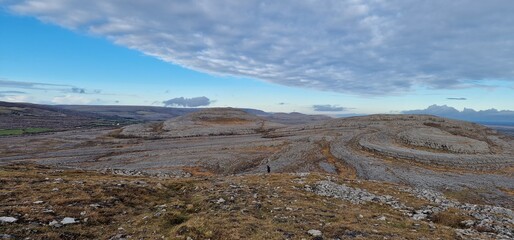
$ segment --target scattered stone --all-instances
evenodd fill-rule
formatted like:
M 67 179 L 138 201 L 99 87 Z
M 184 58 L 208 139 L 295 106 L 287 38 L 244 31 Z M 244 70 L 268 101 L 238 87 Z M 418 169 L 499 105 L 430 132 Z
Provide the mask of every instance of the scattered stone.
M 49 226 L 58 228 L 63 226 L 62 225 L 62 223 L 61 225 L 58 221 L 54 220 L 50 222 L 49 225 Z
M 315 237 L 320 237 L 322 236 L 322 232 L 320 230 L 312 229 L 310 231 L 309 229 L 307 233 L 312 236 Z
M 167 210 L 164 208 L 158 208 L 157 212 L 153 215 L 156 217 L 158 217 L 166 213 Z
M 222 198 L 220 198 L 215 202 L 218 204 L 224 203 L 226 201 Z
M 423 220 L 427 218 L 427 215 L 422 213 L 417 213 L 413 215 L 412 218 L 412 219 L 417 220 Z
M 314 188 L 314 192 L 322 196 L 328 196 L 338 198 L 349 201 L 354 204 L 361 204 L 367 202 L 374 202 L 379 203 L 386 204 L 390 206 L 395 209 L 409 209 L 405 205 L 401 203 L 396 199 L 391 196 L 382 196 L 374 194 L 362 189 L 349 187 L 344 184 L 340 185 L 331 181 L 326 180 L 318 182 Z M 306 184 L 305 189 L 309 191 Z
M 93 204 L 88 205 L 93 208 L 99 208 L 100 206 L 100 204 L 95 204 L 97 203 Z
M 462 223 L 468 228 L 475 226 L 479 231 L 473 230 L 481 234 L 485 232 L 495 238 L 499 238 L 514 239 L 514 231 L 511 226 L 514 224 L 514 212 L 509 209 L 495 206 L 470 204 L 447 199 L 442 193 L 433 190 L 414 188 L 403 188 L 402 191 L 407 192 L 418 198 L 426 200 L 431 203 L 416 210 L 412 209 L 391 196 L 383 196 L 374 194 L 362 189 L 349 187 L 343 184 L 338 184 L 328 180 L 320 181 L 313 187 L 305 185 L 304 189 L 308 191 L 312 191 L 319 195 L 333 197 L 349 201 L 354 204 L 360 204 L 370 202 L 389 205 L 390 207 L 399 211 L 415 220 L 427 220 L 432 214 L 444 211 L 450 208 L 456 208 L 468 214 L 477 220 L 469 220 Z M 382 216 L 376 219 L 386 221 L 386 217 Z M 470 231 L 467 231 L 459 233 L 461 235 Z M 431 226 L 432 230 L 436 227 Z
M 437 206 L 425 206 L 424 209 L 416 211 L 417 214 L 423 214 L 428 215 L 449 209 L 450 208 L 455 208 L 468 213 L 468 214 L 476 220 L 468 220 L 461 222 L 465 227 L 470 228 L 474 226 L 482 232 L 488 232 L 498 238 L 514 239 L 514 231 L 511 226 L 514 222 L 514 212 L 510 209 L 495 206 L 485 205 L 480 205 L 465 203 L 461 203 L 457 201 L 448 199 L 441 193 L 433 190 L 416 188 L 403 188 L 402 191 L 407 192 L 418 198 L 426 200 Z M 469 234 L 474 231 L 478 232 L 479 231 L 466 229 L 470 231 L 460 231 L 457 235 L 462 235 Z
M 74 219 L 76 218 L 66 217 L 61 221 L 61 224 L 65 225 L 70 224 L 74 224 L 78 222 Z
M 430 228 L 432 229 L 436 229 L 436 225 L 434 223 L 430 222 L 429 225 Z
M 11 235 L 5 234 L 0 234 L 0 239 L 15 239 L 15 237 Z
M 0 223 L 16 223 L 14 222 L 18 221 L 18 219 L 13 217 L 2 216 L 4 217 L 0 217 Z
M 380 221 L 385 221 L 386 219 L 386 217 L 385 216 L 381 216 L 376 219 Z
M 33 202 L 33 204 L 41 204 L 45 202 L 43 201 L 40 200 Z
M 462 225 L 468 228 L 472 227 L 473 226 L 475 222 L 472 220 L 465 220 L 461 222 Z
M 115 234 L 117 235 L 111 237 L 111 238 L 108 239 L 110 240 L 125 240 L 127 239 L 127 235 L 125 234 L 121 234 L 121 233 L 119 234 Z

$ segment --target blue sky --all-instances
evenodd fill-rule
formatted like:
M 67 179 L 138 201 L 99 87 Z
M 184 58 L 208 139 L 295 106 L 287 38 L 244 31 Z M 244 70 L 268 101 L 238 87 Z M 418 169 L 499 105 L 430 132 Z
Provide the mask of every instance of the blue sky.
M 509 24 L 514 22 L 508 11 L 495 20 L 496 31 L 501 31 L 501 37 L 487 37 L 491 30 L 477 23 L 464 21 L 466 14 L 480 15 L 480 9 L 495 11 L 514 8 L 512 3 L 502 2 L 509 6 L 468 6 L 471 13 L 453 12 L 445 29 L 436 28 L 436 34 L 424 36 L 423 40 L 413 37 L 406 38 L 392 31 L 406 20 L 392 22 L 393 13 L 413 6 L 381 6 L 373 1 L 350 1 L 340 6 L 324 6 L 337 11 L 331 19 L 332 12 L 311 14 L 324 31 L 316 34 L 304 33 L 309 21 L 295 26 L 298 21 L 295 11 L 277 14 L 274 10 L 281 8 L 266 1 L 258 1 L 257 16 L 240 16 L 238 12 L 256 7 L 241 4 L 219 9 L 215 6 L 191 6 L 155 0 L 141 8 L 136 1 L 129 1 L 122 6 L 109 6 L 110 11 L 100 16 L 93 15 L 106 7 L 94 1 L 84 8 L 79 1 L 4 1 L 0 14 L 0 100 L 53 104 L 107 104 L 164 106 L 163 101 L 176 98 L 192 98 L 205 96 L 213 107 L 224 106 L 254 108 L 271 111 L 315 113 L 322 109 L 324 114 L 373 113 L 387 113 L 424 108 L 433 104 L 480 110 L 492 108 L 514 110 L 514 33 Z M 424 27 L 406 25 L 401 28 L 415 31 L 432 25 L 430 20 Z M 159 10 L 159 4 L 171 4 L 170 12 Z M 446 35 L 445 42 L 427 42 L 425 38 L 439 39 Z M 402 11 L 406 17 L 419 11 L 415 9 Z M 130 19 L 119 12 L 135 12 Z M 346 24 L 337 30 L 340 24 L 331 25 L 335 20 Z M 453 34 L 454 30 L 462 30 L 462 36 Z M 297 12 L 310 11 L 298 6 Z M 438 6 L 426 6 L 428 12 Z M 225 18 L 234 19 L 230 23 Z M 318 104 L 325 108 L 315 108 Z

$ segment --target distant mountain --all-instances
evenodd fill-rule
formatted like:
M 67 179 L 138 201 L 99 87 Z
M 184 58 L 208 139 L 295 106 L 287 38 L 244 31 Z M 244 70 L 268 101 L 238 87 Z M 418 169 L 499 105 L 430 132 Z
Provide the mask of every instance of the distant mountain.
M 112 116 L 107 116 L 93 112 L 87 112 L 77 111 L 70 109 L 65 109 L 58 106 L 33 104 L 27 103 L 20 103 L 0 102 L 0 129 L 12 129 L 35 128 L 45 128 L 57 130 L 61 130 L 89 126 L 96 126 L 117 125 L 115 124 L 126 122 L 126 119 Z
M 473 109 L 467 108 L 461 111 L 449 106 L 445 105 L 440 106 L 438 105 L 432 105 L 427 108 L 420 110 L 411 110 L 401 112 L 404 114 L 425 114 L 438 116 L 443 117 L 475 122 L 485 124 L 493 124 L 514 125 L 514 111 L 506 110 L 501 110 L 501 111 L 494 109 L 483 110 L 477 111 Z
M 92 105 L 59 105 L 58 107 L 65 109 L 77 111 L 101 114 L 107 116 L 129 118 L 142 121 L 164 121 L 169 119 L 205 109 L 206 108 L 178 108 L 168 107 L 146 106 L 114 106 Z M 271 113 L 256 109 L 246 108 L 242 108 L 242 110 L 249 114 L 255 115 L 266 119 L 270 121 L 285 124 L 300 124 L 323 120 L 327 120 L 332 118 L 322 115 L 309 115 L 295 112 L 291 113 Z
M 130 106 L 108 105 L 57 105 L 58 108 L 82 112 L 93 113 L 100 114 L 104 116 L 117 117 L 128 118 L 141 121 L 162 121 L 189 113 L 197 111 L 202 108 L 174 108 L 168 107 L 146 106 Z
M 272 115 L 273 114 L 260 110 L 256 109 L 242 108 L 244 109 L 240 109 L 242 110 L 249 114 L 255 115 L 257 116 L 264 117 Z
M 25 103 L 20 103 L 0 102 L 0 129 L 19 129 L 35 127 L 42 128 L 47 128 L 55 130 L 63 130 L 81 127 L 110 126 L 124 125 L 142 122 L 149 122 L 164 121 L 198 111 L 206 108 L 179 108 L 148 106 L 83 105 L 48 105 Z M 246 109 L 239 109 L 246 112 L 246 113 L 260 117 L 272 122 L 287 124 L 301 124 L 310 122 L 330 119 L 330 117 L 319 115 L 309 115 L 298 113 L 271 113 L 256 109 Z

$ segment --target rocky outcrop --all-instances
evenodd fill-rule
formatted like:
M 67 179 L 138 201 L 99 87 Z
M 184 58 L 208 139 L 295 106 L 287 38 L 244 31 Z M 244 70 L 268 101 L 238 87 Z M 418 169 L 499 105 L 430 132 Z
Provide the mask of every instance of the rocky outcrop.
M 425 128 L 418 128 L 405 131 L 399 133 L 398 136 L 401 141 L 409 145 L 448 152 L 455 153 L 464 153 L 468 154 L 481 153 L 490 153 L 489 147 L 486 142 L 466 137 L 451 134 L 437 128 Z
M 481 235 L 485 237 L 491 237 L 495 239 L 510 239 L 514 238 L 514 231 L 512 227 L 514 224 L 514 213 L 512 210 L 496 206 L 469 204 L 447 199 L 443 194 L 432 190 L 412 188 L 403 188 L 402 191 L 407 192 L 418 198 L 426 200 L 430 203 L 417 209 L 407 206 L 399 200 L 389 195 L 377 195 L 363 189 L 349 187 L 343 184 L 339 184 L 329 181 L 320 181 L 313 187 L 306 185 L 305 190 L 313 192 L 321 196 L 325 196 L 337 198 L 345 200 L 355 204 L 374 203 L 385 204 L 417 221 L 429 221 L 430 217 L 433 215 L 451 208 L 456 208 L 466 213 L 475 220 L 466 220 L 461 224 L 467 228 L 464 233 L 460 228 L 457 233 L 472 235 Z
M 238 135 L 258 134 L 265 133 L 269 131 L 283 126 L 281 124 L 270 122 L 262 118 L 249 114 L 243 110 L 227 108 L 207 109 L 171 119 L 159 124 L 144 124 L 125 127 L 120 134 L 121 136 L 134 137 L 172 138 L 196 137 L 201 136 L 215 136 Z

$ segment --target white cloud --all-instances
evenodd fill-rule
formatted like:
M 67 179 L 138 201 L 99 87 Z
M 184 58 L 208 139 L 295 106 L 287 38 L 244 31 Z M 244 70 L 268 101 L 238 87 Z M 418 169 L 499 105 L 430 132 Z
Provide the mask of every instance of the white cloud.
M 474 87 L 477 80 L 484 81 L 491 79 L 510 81 L 514 79 L 513 61 L 514 51 L 514 2 L 509 0 L 478 1 L 474 0 L 438 0 L 424 1 L 396 0 L 384 1 L 380 0 L 264 1 L 195 0 L 191 1 L 139 0 L 110 1 L 96 0 L 22 0 L 18 1 L 7 1 L 8 8 L 15 13 L 34 16 L 41 20 L 82 32 L 103 36 L 116 43 L 182 66 L 210 73 L 248 76 L 284 85 L 362 94 L 386 94 L 407 91 L 414 87 L 451 88 Z
M 51 102 L 55 104 L 89 104 L 95 101 L 93 100 L 83 96 L 71 95 L 66 95 L 64 96 L 59 96 L 52 98 Z
M 0 95 L 0 101 L 13 102 L 28 102 L 32 99 L 29 96 L 25 95 Z

